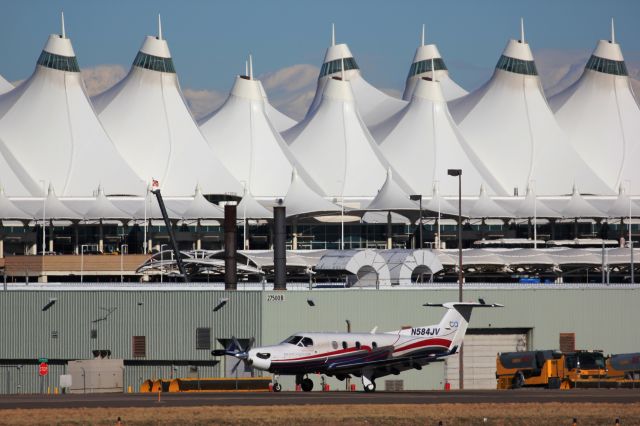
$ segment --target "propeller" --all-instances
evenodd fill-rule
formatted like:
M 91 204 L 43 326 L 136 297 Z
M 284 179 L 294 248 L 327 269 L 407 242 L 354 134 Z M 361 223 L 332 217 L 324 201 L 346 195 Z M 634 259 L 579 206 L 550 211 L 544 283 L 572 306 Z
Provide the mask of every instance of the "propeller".
M 217 349 L 210 352 L 214 356 L 232 356 L 238 359 L 238 360 L 230 372 L 235 373 L 240 363 L 243 362 L 247 365 L 250 366 L 250 365 L 247 361 L 250 349 L 251 349 L 255 342 L 255 338 L 251 337 L 246 347 L 244 349 L 235 336 L 232 336 L 231 342 L 227 348 L 223 349 Z

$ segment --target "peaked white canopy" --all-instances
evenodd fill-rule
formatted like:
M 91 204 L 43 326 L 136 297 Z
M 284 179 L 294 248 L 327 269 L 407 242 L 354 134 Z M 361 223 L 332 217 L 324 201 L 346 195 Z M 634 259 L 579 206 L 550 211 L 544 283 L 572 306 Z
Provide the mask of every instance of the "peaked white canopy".
M 350 82 L 333 78 L 328 80 L 320 103 L 316 109 L 301 122 L 282 134 L 298 162 L 328 197 L 374 197 L 385 180 L 386 170 L 389 166 L 366 127 L 361 120 L 356 108 Z
M 458 195 L 458 180 L 446 175 L 449 168 L 463 169 L 463 194 L 469 194 L 475 191 L 479 182 L 486 182 L 492 193 L 506 195 L 506 191 L 484 166 L 462 135 L 449 112 L 440 82 L 419 78 L 415 83 L 415 88 L 410 103 L 396 114 L 378 125 L 371 128 L 371 133 L 379 145 L 382 152 L 394 168 L 402 171 L 402 176 L 413 190 L 423 194 L 428 194 L 434 183 L 438 182 L 442 192 L 448 195 Z
M 4 77 L 0 75 L 0 94 L 3 94 L 10 91 L 14 89 L 14 86 L 4 78 Z
M 194 197 L 185 210 L 183 211 L 181 215 L 183 219 L 220 219 L 224 218 L 224 210 L 218 206 L 206 200 L 206 199 L 203 195 L 200 187 L 196 186 Z
M 458 215 L 458 209 L 456 205 L 454 208 L 453 204 L 441 196 L 439 191 L 438 184 L 434 182 L 432 189 L 432 196 L 426 204 L 423 204 L 423 210 L 428 210 L 436 213 L 439 212 L 442 214 Z
M 517 207 L 514 213 L 514 216 L 520 218 L 531 218 L 535 217 L 542 218 L 558 218 L 563 216 L 560 213 L 550 208 L 542 201 L 537 198 L 533 189 L 529 186 L 527 189 L 526 195 L 524 199 Z
M 184 100 L 167 43 L 162 37 L 147 36 L 127 76 L 109 90 L 93 98 L 95 107 L 103 124 L 120 152 L 144 181 L 158 180 L 166 196 L 191 195 L 194 187 L 199 183 L 206 194 L 242 193 L 241 185 L 221 163 L 200 132 Z
M 375 197 L 367 207 L 366 210 L 379 210 L 392 211 L 405 210 L 416 211 L 420 208 L 415 202 L 411 201 L 409 196 L 394 179 L 392 170 L 388 168 L 386 179 L 383 185 Z
M 613 190 L 595 174 L 576 153 L 559 126 L 547 104 L 528 43 L 522 41 L 510 40 L 497 64 L 492 78 L 479 89 L 468 95 L 453 101 L 449 105 L 452 114 L 463 134 L 477 155 L 508 193 L 524 190 L 530 181 L 535 180 L 538 193 L 546 195 L 566 194 L 574 181 L 588 193 L 611 194 Z
M 0 144 L 1 168 L 8 167 L 19 179 L 22 185 L 18 185 L 6 177 L 7 171 L 0 172 L 7 191 L 12 195 L 42 195 L 41 180 L 52 183 L 65 196 L 90 196 L 100 183 L 116 194 L 142 194 L 144 187 L 140 179 L 121 157 L 99 122 L 89 101 L 71 42 L 67 37 L 51 34 L 48 39 L 38 60 L 34 73 L 14 90 L 0 97 Z
M 313 191 L 299 175 L 295 167 L 292 172 L 291 182 L 286 196 L 283 203 L 286 207 L 286 214 L 288 217 L 293 216 L 298 216 L 306 214 L 315 213 L 334 212 L 341 211 L 340 207 L 328 201 Z
M 105 195 L 103 188 L 100 186 L 95 200 L 91 204 L 88 210 L 83 215 L 84 220 L 92 220 L 101 219 L 105 220 L 114 219 L 130 219 L 132 216 L 114 205 Z
M 261 204 L 247 191 L 240 202 L 237 206 L 237 219 L 243 219 L 245 218 L 250 219 L 273 219 L 273 213 Z
M 46 219 L 71 220 L 78 220 L 82 219 L 82 216 L 68 207 L 61 201 L 57 198 L 54 188 L 51 183 L 48 188 L 48 192 L 43 206 L 40 206 L 35 215 L 36 220 L 44 217 Z
M 221 161 L 239 182 L 245 182 L 249 192 L 258 197 L 282 197 L 287 193 L 295 160 L 288 147 L 272 123 L 267 113 L 265 99 L 261 90 L 260 82 L 248 76 L 238 76 L 228 98 L 221 107 L 200 121 L 200 129 L 211 147 L 218 155 Z
M 479 199 L 472 204 L 469 210 L 468 216 L 472 218 L 510 218 L 514 217 L 514 214 L 509 212 L 489 197 L 483 184 L 480 187 Z
M 574 185 L 572 194 L 568 202 L 562 207 L 561 212 L 562 216 L 566 218 L 600 218 L 607 217 L 607 214 L 596 208 L 583 198 L 578 190 L 576 185 Z
M 361 72 L 347 44 L 335 44 L 335 35 L 332 39 L 332 45 L 327 49 L 318 80 L 315 96 L 307 113 L 307 117 L 315 111 L 322 101 L 322 97 L 327 84 L 332 77 L 342 75 L 342 67 L 344 62 L 344 77 L 351 81 L 356 104 L 359 112 L 365 124 L 369 126 L 377 124 L 400 110 L 406 102 L 387 95 L 370 84 L 362 77 Z
M 422 31 L 421 44 L 417 47 L 407 78 L 403 95 L 404 101 L 410 101 L 417 83 L 423 77 L 434 77 L 434 73 L 433 69 L 435 68 L 435 80 L 439 81 L 441 86 L 443 96 L 446 101 L 454 100 L 469 93 L 451 79 L 448 70 L 436 45 L 432 44 L 425 45 L 425 28 L 423 24 Z
M 0 184 L 0 220 L 28 220 L 33 218 L 31 215 L 25 212 L 16 206 L 6 195 L 3 187 Z
M 297 122 L 285 114 L 281 112 L 277 109 L 269 102 L 267 94 L 263 86 L 261 81 L 257 80 L 259 87 L 264 99 L 265 112 L 270 121 L 273 126 L 278 132 L 282 132 L 294 126 Z
M 636 204 L 632 201 L 627 193 L 625 188 L 621 185 L 619 189 L 618 197 L 611 203 L 607 211 L 607 216 L 611 218 L 623 218 L 631 216 L 638 216 L 639 212 Z
M 640 169 L 637 165 L 637 160 L 640 156 L 640 109 L 634 95 L 620 46 L 614 41 L 600 40 L 585 67 L 582 75 L 578 81 L 549 100 L 558 122 L 567 134 L 573 146 L 586 162 L 610 187 L 617 188 L 629 179 L 633 187 L 640 187 Z M 603 156 L 603 148 L 607 152 Z

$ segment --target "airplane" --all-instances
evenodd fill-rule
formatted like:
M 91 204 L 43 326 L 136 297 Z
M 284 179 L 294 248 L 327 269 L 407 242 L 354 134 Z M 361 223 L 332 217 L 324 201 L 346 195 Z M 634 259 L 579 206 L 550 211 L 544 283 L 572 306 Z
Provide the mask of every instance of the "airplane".
M 233 371 L 242 362 L 255 369 L 274 374 L 273 391 L 280 392 L 282 387 L 278 380 L 279 375 L 296 375 L 296 385 L 306 392 L 313 390 L 313 381 L 308 378 L 308 374 L 319 373 L 342 380 L 353 376 L 360 377 L 365 392 L 374 392 L 376 388 L 375 379 L 392 374 L 397 375 L 401 372 L 412 369 L 421 370 L 423 366 L 435 362 L 440 362 L 457 352 L 462 342 L 468 326 L 473 308 L 504 307 L 499 304 L 488 304 L 482 298 L 477 302 L 426 303 L 422 306 L 431 307 L 443 307 L 447 309 L 441 321 L 437 325 L 403 328 L 392 332 L 377 333 L 377 326 L 369 333 L 331 333 L 301 332 L 293 335 L 276 345 L 252 348 L 255 339 L 251 339 L 247 347 L 243 348 L 234 336 L 229 347 L 212 351 L 212 356 L 232 356 L 238 359 Z

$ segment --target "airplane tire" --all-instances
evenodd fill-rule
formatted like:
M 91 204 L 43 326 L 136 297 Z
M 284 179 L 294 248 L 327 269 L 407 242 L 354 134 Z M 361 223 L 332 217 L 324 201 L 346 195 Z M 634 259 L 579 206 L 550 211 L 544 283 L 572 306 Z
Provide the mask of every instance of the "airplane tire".
M 521 371 L 517 371 L 513 379 L 513 389 L 518 389 L 523 387 L 525 383 L 525 379 L 524 375 Z
M 274 383 L 273 386 L 273 391 L 276 392 L 281 392 L 282 389 L 282 385 L 279 383 Z
M 301 389 L 305 392 L 310 392 L 313 388 L 314 384 L 312 380 L 308 378 L 306 378 L 302 380 L 301 385 Z
M 372 383 L 364 387 L 364 391 L 367 392 L 375 392 L 376 388 L 376 387 L 375 383 Z

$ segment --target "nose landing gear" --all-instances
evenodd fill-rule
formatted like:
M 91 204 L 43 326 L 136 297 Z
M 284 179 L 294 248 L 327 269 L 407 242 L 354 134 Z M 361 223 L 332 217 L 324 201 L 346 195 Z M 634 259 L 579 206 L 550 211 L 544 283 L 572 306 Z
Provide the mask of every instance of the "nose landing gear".
M 368 376 L 364 374 L 361 376 L 363 388 L 365 392 L 374 392 L 376 389 L 376 385 L 373 378 L 368 377 Z

